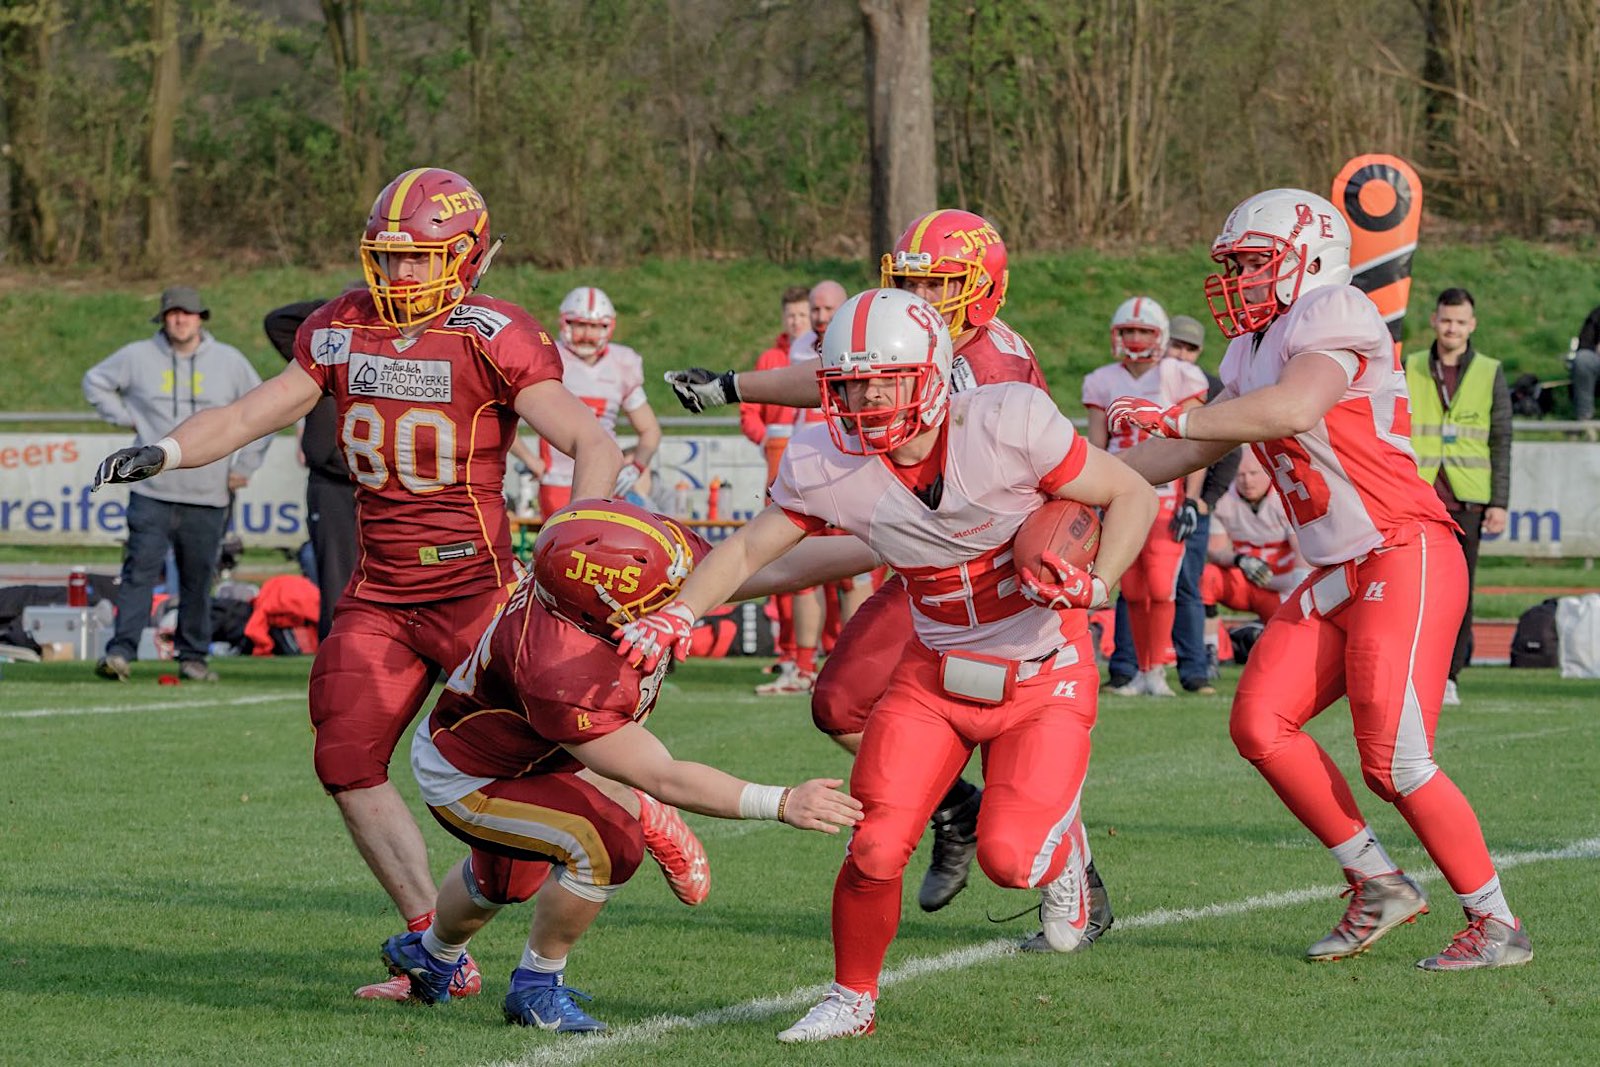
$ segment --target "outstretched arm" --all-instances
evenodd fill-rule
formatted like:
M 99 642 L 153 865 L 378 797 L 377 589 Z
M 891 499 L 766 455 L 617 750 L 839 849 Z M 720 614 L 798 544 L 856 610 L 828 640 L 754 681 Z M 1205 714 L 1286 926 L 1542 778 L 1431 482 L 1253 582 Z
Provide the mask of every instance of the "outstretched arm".
M 729 819 L 746 818 L 778 819 L 798 828 L 833 833 L 860 820 L 862 806 L 859 800 L 837 791 L 839 779 L 814 779 L 789 788 L 754 785 L 708 765 L 675 759 L 656 737 L 638 723 L 627 723 L 614 731 L 586 744 L 565 747 L 592 771 L 638 789 L 667 804 L 705 815 Z
M 742 372 L 714 372 L 699 368 L 667 372 L 665 377 L 682 405 L 691 412 L 700 413 L 720 406 L 742 402 L 779 404 L 794 407 L 819 407 L 821 402 L 817 385 L 815 361 L 805 360 L 782 368 Z
M 729 600 L 747 600 L 833 582 L 863 574 L 877 567 L 883 562 L 871 548 L 854 536 L 818 536 L 807 538 L 752 575 L 730 596 Z

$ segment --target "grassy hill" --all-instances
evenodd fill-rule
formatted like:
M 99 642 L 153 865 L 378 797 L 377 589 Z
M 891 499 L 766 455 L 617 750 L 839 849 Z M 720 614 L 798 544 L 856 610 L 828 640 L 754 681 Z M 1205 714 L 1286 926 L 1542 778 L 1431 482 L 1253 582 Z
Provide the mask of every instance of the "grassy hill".
M 689 365 L 747 367 L 778 330 L 777 297 L 783 286 L 834 277 L 853 290 L 877 283 L 875 265 L 834 261 L 779 265 L 764 260 L 644 261 L 636 265 L 554 273 L 503 264 L 489 276 L 486 292 L 521 303 L 549 323 L 564 292 L 581 283 L 605 287 L 620 311 L 617 339 L 638 348 L 646 360 L 652 401 L 663 415 L 680 411 L 656 372 Z M 1464 285 L 1478 298 L 1478 348 L 1505 361 L 1511 374 L 1529 370 L 1544 378 L 1564 377 L 1561 359 L 1587 312 L 1600 301 L 1592 251 L 1506 240 L 1484 244 L 1424 244 L 1417 255 L 1407 333 L 1408 344 L 1428 344 L 1427 318 L 1439 289 Z M 1033 342 L 1059 400 L 1070 409 L 1077 405 L 1079 377 L 1107 359 L 1106 324 L 1117 303 L 1134 292 L 1153 295 L 1172 313 L 1188 313 L 1208 323 L 1207 365 L 1214 367 L 1224 345 L 1210 325 L 1200 287 L 1210 266 L 1204 247 L 1113 254 L 1090 250 L 1017 257 L 1012 264 L 1009 303 L 1001 315 Z M 162 282 L 106 282 L 12 274 L 0 276 L 0 311 L 11 333 L 0 354 L 0 379 L 11 384 L 0 401 L 0 411 L 86 411 L 78 385 L 83 371 L 119 346 L 147 332 Z M 214 312 L 210 325 L 216 336 L 245 350 L 264 376 L 276 373 L 283 365 L 260 331 L 262 315 L 275 306 L 337 291 L 356 275 L 353 267 L 320 271 L 280 268 L 231 273 L 200 270 L 171 279 L 198 284 Z

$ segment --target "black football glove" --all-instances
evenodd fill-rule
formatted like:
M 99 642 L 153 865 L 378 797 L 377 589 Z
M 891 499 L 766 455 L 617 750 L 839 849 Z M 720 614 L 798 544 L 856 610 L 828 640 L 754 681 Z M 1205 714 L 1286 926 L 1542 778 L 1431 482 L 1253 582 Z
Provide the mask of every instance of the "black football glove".
M 702 368 L 692 368 L 686 371 L 672 371 L 665 374 L 665 380 L 672 388 L 682 406 L 692 413 L 703 413 L 710 409 L 740 402 L 740 398 L 735 381 L 735 371 L 715 372 Z
M 111 483 L 126 483 L 144 480 L 160 473 L 166 464 L 167 456 L 163 449 L 155 445 L 148 445 L 120 449 L 105 458 L 96 471 L 93 488 L 98 489 L 101 485 Z
M 1183 542 L 1199 528 L 1200 514 L 1197 504 L 1193 499 L 1185 500 L 1169 522 L 1169 531 L 1174 540 Z

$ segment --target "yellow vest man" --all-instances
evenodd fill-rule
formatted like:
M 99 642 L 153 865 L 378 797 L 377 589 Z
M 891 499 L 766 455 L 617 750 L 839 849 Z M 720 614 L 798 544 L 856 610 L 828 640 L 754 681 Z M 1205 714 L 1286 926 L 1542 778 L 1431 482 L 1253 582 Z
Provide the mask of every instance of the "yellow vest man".
M 1452 659 L 1444 704 L 1458 704 L 1457 677 L 1470 658 L 1472 613 L 1470 587 L 1475 571 L 1481 534 L 1497 535 L 1505 531 L 1510 483 L 1511 409 L 1509 392 L 1500 362 L 1474 352 L 1470 339 L 1476 327 L 1474 299 L 1465 289 L 1451 288 L 1440 294 L 1431 321 L 1437 339 L 1427 352 L 1414 354 L 1405 361 L 1412 413 L 1412 440 L 1422 478 L 1432 484 L 1461 530 L 1460 539 L 1469 570 L 1469 598 Z

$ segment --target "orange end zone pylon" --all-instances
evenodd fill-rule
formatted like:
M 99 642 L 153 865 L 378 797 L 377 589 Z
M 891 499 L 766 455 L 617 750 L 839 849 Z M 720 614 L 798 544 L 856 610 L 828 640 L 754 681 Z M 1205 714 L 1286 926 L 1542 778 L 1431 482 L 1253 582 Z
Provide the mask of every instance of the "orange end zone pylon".
M 1333 181 L 1331 200 L 1348 221 L 1352 234 L 1351 263 L 1353 276 L 1351 283 L 1369 295 L 1384 317 L 1395 343 L 1396 360 L 1400 357 L 1402 327 L 1410 291 L 1413 254 L 1416 250 L 1422 211 L 1422 185 L 1414 169 L 1398 156 L 1370 153 L 1349 160 Z

